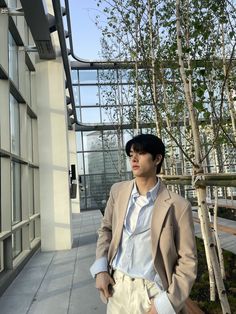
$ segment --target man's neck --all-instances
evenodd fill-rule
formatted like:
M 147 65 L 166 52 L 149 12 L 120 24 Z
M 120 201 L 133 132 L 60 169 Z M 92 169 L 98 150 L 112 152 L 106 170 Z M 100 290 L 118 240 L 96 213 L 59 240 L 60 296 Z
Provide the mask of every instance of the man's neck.
M 147 177 L 149 178 L 143 177 L 137 177 L 136 176 L 135 181 L 139 194 L 142 195 L 146 195 L 149 190 L 153 188 L 156 184 L 158 180 L 159 179 L 155 176 L 151 177 Z

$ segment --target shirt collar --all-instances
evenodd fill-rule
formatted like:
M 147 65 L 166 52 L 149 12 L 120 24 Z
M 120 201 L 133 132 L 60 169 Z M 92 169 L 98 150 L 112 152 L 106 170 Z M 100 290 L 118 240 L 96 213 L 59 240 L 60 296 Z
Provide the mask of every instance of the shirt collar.
M 157 196 L 160 186 L 160 180 L 159 178 L 156 184 L 153 188 L 148 191 L 146 195 L 149 200 L 151 198 L 153 202 L 156 200 Z M 137 198 L 139 195 L 140 197 L 140 195 L 138 191 L 137 186 L 134 180 L 134 185 L 132 190 L 131 195 L 133 199 Z

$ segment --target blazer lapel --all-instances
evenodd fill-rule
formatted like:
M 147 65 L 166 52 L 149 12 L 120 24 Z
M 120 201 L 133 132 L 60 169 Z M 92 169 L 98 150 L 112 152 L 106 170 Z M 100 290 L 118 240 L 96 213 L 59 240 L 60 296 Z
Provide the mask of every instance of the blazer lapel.
M 117 204 L 116 206 L 119 212 L 118 219 L 117 217 L 118 220 L 116 224 L 116 228 L 114 236 L 114 239 L 117 244 L 120 242 L 121 236 L 123 230 L 123 226 L 127 208 L 128 206 L 129 200 L 132 190 L 134 182 L 134 180 L 131 180 L 123 185 L 120 190 L 119 195 L 117 199 Z
M 161 183 L 160 190 L 159 190 L 157 198 L 154 204 L 152 219 L 151 226 L 152 249 L 153 255 L 154 260 L 156 255 L 160 236 L 163 224 L 164 221 L 170 207 L 171 203 L 169 202 L 170 198 L 171 198 L 169 193 L 162 181 L 159 183 Z

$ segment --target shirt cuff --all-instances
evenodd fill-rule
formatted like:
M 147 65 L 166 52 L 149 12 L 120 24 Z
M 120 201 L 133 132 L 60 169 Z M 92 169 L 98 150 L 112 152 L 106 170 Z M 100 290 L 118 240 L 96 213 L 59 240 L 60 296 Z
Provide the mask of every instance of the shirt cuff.
M 97 274 L 101 272 L 108 271 L 108 262 L 106 257 L 102 257 L 98 259 L 97 259 L 90 268 L 90 272 L 93 278 L 95 278 L 96 274 Z
M 154 298 L 154 304 L 156 309 L 158 313 L 159 314 L 176 314 L 176 313 L 167 295 L 167 293 L 166 291 L 161 293 Z

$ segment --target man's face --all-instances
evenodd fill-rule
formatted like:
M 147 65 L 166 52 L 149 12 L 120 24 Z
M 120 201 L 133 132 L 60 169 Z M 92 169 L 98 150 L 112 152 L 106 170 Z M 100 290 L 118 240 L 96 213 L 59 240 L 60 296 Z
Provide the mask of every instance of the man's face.
M 133 174 L 136 177 L 150 177 L 154 175 L 156 175 L 156 168 L 157 166 L 160 162 L 162 157 L 161 155 L 157 155 L 157 156 L 153 161 L 152 155 L 149 153 L 135 152 L 131 146 L 130 155 L 130 162 Z

